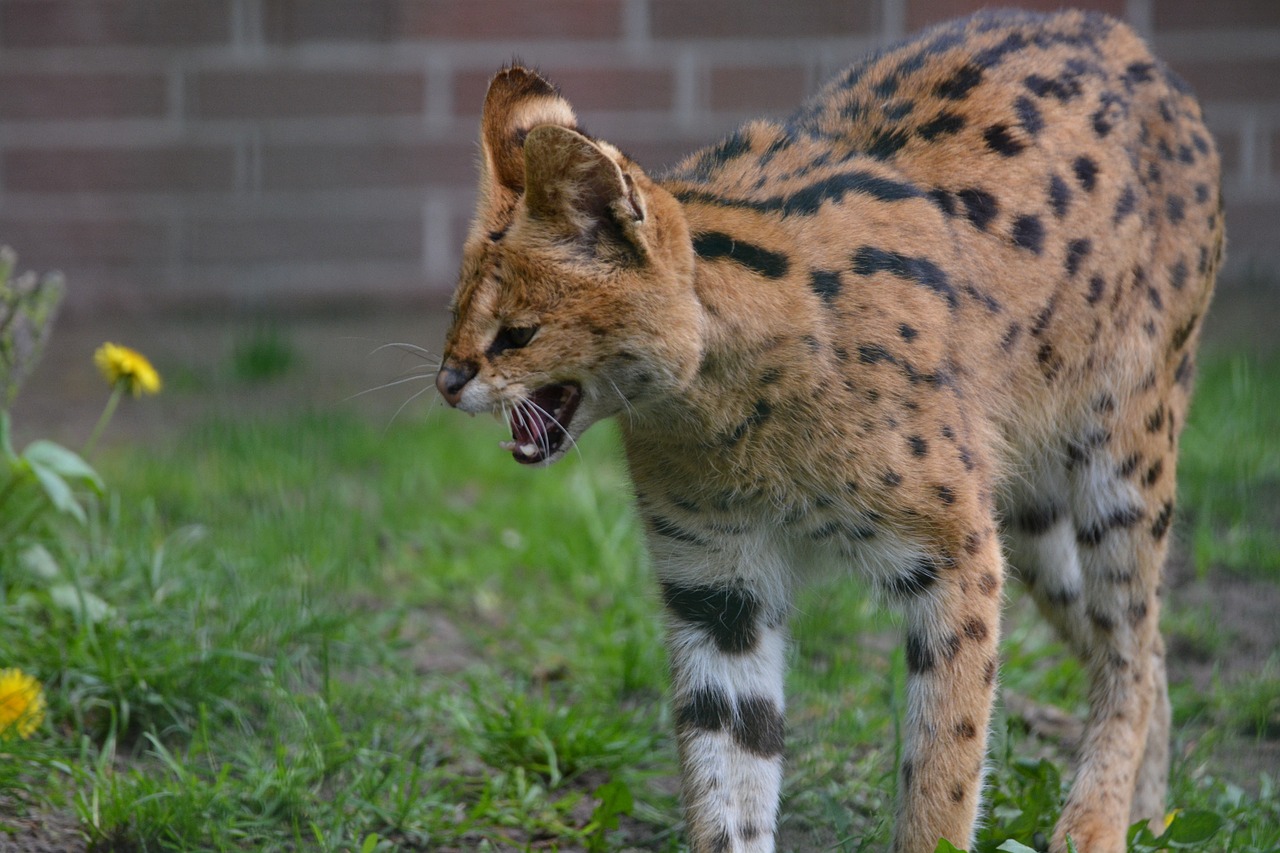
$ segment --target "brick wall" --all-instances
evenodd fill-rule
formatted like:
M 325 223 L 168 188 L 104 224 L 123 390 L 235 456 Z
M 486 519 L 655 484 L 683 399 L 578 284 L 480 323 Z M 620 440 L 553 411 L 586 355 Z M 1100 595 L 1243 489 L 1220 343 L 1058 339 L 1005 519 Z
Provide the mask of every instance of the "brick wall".
M 371 303 L 382 297 L 442 300 L 450 288 L 472 203 L 478 111 L 488 76 L 515 55 L 539 66 L 561 85 L 592 132 L 612 139 L 654 170 L 716 137 L 749 115 L 786 112 L 848 60 L 920 27 L 985 5 L 971 0 L 286 0 L 0 0 L 0 241 L 16 246 L 25 265 L 66 270 L 74 306 L 80 310 Z M 1280 3 L 1274 0 L 1080 0 L 1078 4 L 1128 18 L 1200 91 L 1226 159 L 1232 270 L 1280 268 Z M 1021 5 L 1050 10 L 1060 3 L 1034 0 Z

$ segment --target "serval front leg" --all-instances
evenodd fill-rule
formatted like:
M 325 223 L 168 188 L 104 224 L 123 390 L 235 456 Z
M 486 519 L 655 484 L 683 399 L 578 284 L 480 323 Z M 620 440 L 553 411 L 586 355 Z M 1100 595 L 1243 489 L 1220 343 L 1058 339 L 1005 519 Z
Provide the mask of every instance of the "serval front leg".
M 682 779 L 682 790 L 689 842 L 693 853 L 767 853 L 773 849 L 781 781 L 784 734 L 785 600 L 779 585 L 755 583 L 739 575 L 700 576 L 695 581 L 682 573 L 658 569 L 668 624 L 667 638 L 673 684 L 673 705 Z
M 962 546 L 906 570 L 897 596 L 903 600 L 906 620 L 907 705 L 898 812 L 893 850 L 897 853 L 933 853 L 940 837 L 965 850 L 971 845 L 985 775 L 987 736 L 996 680 L 1000 593 L 1003 575 L 1002 555 L 992 520 L 975 523 L 963 540 Z

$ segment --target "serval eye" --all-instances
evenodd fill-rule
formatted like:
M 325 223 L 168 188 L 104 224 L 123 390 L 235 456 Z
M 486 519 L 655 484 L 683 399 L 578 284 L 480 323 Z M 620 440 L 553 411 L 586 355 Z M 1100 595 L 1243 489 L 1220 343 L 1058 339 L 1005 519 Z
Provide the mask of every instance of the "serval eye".
M 495 356 L 509 349 L 519 349 L 528 345 L 538 330 L 539 326 L 527 326 L 525 327 L 502 327 L 499 331 L 488 351 L 489 356 Z

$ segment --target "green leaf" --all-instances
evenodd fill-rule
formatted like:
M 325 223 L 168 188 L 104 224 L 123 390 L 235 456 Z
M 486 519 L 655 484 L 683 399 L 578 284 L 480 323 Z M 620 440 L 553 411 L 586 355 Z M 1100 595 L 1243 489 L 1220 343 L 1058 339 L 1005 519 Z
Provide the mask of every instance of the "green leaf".
M 65 479 L 79 481 L 89 485 L 99 491 L 103 490 L 103 484 L 97 472 L 77 454 L 53 442 L 41 439 L 34 442 L 25 449 L 23 455 L 33 466 L 43 467 L 56 473 Z
M 935 849 L 934 853 L 966 853 L 966 851 L 956 847 L 951 842 L 944 838 L 940 839 Z
M 95 624 L 111 616 L 114 611 L 113 607 L 94 593 L 79 589 L 74 584 L 58 584 L 50 587 L 49 592 L 53 603 L 60 608 L 75 615 L 89 623 Z
M 373 853 L 377 847 L 380 840 L 378 833 L 372 833 L 366 836 L 361 846 L 361 853 Z
M 71 488 L 67 483 L 57 472 L 38 464 L 32 463 L 31 469 L 54 507 L 59 510 L 73 516 L 82 524 L 88 520 L 84 510 L 77 501 Z
M 42 544 L 34 544 L 24 550 L 19 557 L 19 564 L 26 573 L 35 580 L 50 581 L 58 577 L 60 569 L 56 560 Z
M 1216 834 L 1223 827 L 1224 820 L 1219 814 L 1205 810 L 1178 811 L 1161 840 L 1165 843 L 1182 846 L 1192 846 L 1202 844 Z
M 8 411 L 0 410 L 0 452 L 6 460 L 12 461 L 17 458 L 12 446 L 11 425 Z
M 1034 849 L 1023 844 L 1015 840 L 1009 839 L 1004 842 L 996 849 L 1005 853 L 1037 853 Z

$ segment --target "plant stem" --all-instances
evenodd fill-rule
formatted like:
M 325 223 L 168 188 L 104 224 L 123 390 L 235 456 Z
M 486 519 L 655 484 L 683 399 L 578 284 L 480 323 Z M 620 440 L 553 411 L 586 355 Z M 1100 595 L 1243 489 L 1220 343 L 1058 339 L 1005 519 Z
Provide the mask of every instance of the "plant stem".
M 101 415 L 82 451 L 82 457 L 86 459 L 90 458 L 102 433 L 112 418 L 123 392 L 123 382 L 117 382 L 114 387 Z

